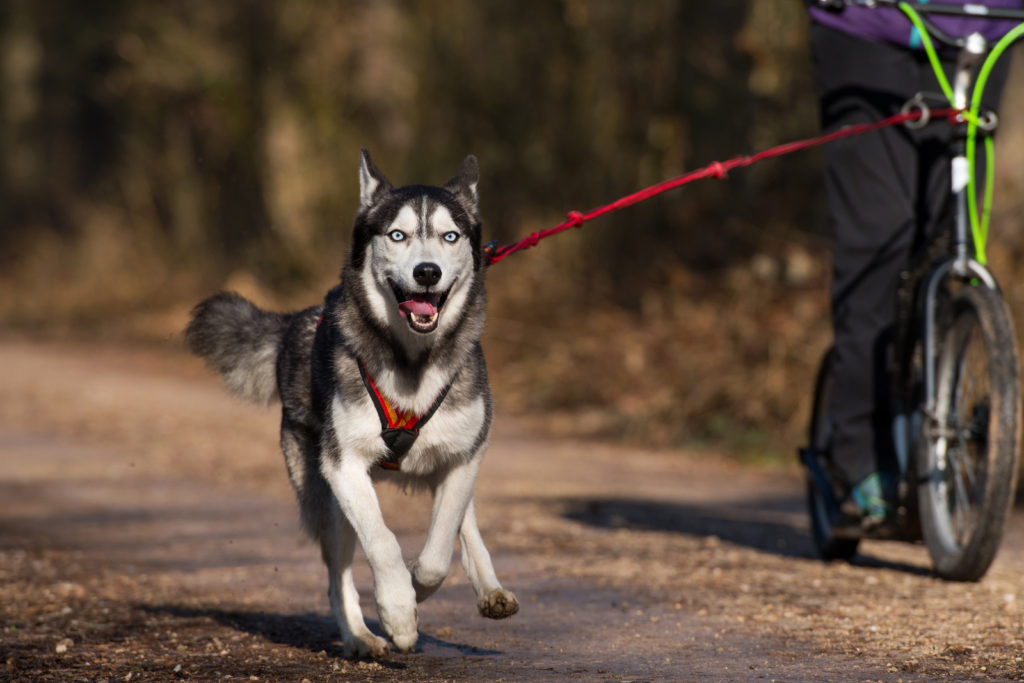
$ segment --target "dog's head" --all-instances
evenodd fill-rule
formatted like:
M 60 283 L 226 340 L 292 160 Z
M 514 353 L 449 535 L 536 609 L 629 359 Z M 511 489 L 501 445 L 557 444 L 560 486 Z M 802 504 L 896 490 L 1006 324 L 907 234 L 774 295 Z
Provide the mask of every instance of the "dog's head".
M 456 325 L 470 300 L 479 293 L 485 264 L 481 250 L 481 228 L 478 210 L 477 186 L 479 174 L 476 158 L 468 155 L 454 177 L 441 187 L 418 185 L 395 188 L 375 166 L 368 152 L 363 148 L 359 172 L 360 186 L 360 207 L 356 218 L 350 261 L 368 302 L 369 313 L 381 326 L 393 331 L 404 330 L 423 341 Z

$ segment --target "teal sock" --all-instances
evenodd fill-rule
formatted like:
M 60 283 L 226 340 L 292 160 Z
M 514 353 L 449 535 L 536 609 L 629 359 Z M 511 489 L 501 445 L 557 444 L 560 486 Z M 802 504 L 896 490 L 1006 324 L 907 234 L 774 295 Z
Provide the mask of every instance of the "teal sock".
M 882 474 L 875 472 L 868 476 L 853 488 L 852 496 L 863 516 L 872 517 L 884 517 L 888 511 L 888 504 L 885 498 Z

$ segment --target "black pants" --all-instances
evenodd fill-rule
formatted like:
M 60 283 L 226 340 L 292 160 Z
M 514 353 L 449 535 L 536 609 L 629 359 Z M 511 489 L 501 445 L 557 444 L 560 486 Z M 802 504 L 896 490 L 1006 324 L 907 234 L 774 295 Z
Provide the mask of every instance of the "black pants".
M 834 431 L 833 458 L 851 485 L 892 462 L 891 422 L 886 407 L 889 391 L 885 373 L 889 350 L 887 345 L 895 313 L 895 295 L 899 274 L 908 267 L 913 251 L 934 234 L 942 218 L 952 220 L 951 207 L 947 206 L 952 127 L 940 121 L 917 131 L 898 126 L 830 143 L 824 150 L 826 192 L 835 241 L 832 301 L 835 341 L 831 414 Z M 812 43 L 823 128 L 828 133 L 850 124 L 876 121 L 899 112 L 901 106 L 917 92 L 941 92 L 925 53 L 888 44 L 865 41 L 817 24 L 812 29 Z M 984 104 L 994 109 L 1006 78 L 1007 59 L 1002 59 L 989 77 Z M 951 83 L 955 60 L 942 62 Z

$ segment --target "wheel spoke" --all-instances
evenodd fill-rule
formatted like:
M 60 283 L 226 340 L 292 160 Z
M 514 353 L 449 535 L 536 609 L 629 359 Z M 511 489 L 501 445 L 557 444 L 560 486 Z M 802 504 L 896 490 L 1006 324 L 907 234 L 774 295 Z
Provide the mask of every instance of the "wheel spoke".
M 954 448 L 949 459 L 950 471 L 950 477 L 952 481 L 955 501 L 953 505 L 954 525 L 954 536 L 958 542 L 963 543 L 969 534 L 969 518 L 970 502 L 968 492 L 964 484 L 961 465 L 962 458 L 957 454 L 959 449 Z
M 957 372 L 958 394 L 953 408 L 958 417 L 963 414 L 962 409 L 964 405 L 966 396 L 973 395 L 974 383 L 975 379 L 973 373 L 968 372 L 968 360 L 967 353 L 963 351 Z M 968 348 L 967 343 L 964 348 Z
M 966 480 L 969 490 L 973 491 L 977 481 L 977 462 L 976 458 L 971 457 L 968 439 L 967 441 L 963 434 L 969 430 L 961 429 L 958 431 L 957 444 L 958 444 L 957 451 L 963 455 L 957 458 L 957 468 L 963 475 Z

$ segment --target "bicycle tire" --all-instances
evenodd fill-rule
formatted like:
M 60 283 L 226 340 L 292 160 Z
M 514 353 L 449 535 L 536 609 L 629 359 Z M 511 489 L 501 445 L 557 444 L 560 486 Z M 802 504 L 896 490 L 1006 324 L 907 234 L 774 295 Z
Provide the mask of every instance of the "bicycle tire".
M 1015 334 L 1009 312 L 998 290 L 968 285 L 953 295 L 948 322 L 940 331 L 937 365 L 935 414 L 926 419 L 918 450 L 919 499 L 922 531 L 936 573 L 945 580 L 977 581 L 987 572 L 998 550 L 1016 486 L 1020 425 L 1020 373 Z
M 829 513 L 829 505 L 823 496 L 835 496 L 833 491 L 824 492 L 812 474 L 807 470 L 807 500 L 812 540 L 815 550 L 822 560 L 850 560 L 856 553 L 861 539 L 835 536 Z M 825 461 L 831 450 L 832 428 L 829 410 L 832 389 L 831 368 L 833 349 L 828 349 L 821 362 L 816 380 L 812 415 L 809 428 L 809 448 L 812 456 Z M 824 462 L 823 472 L 829 470 L 828 463 Z

